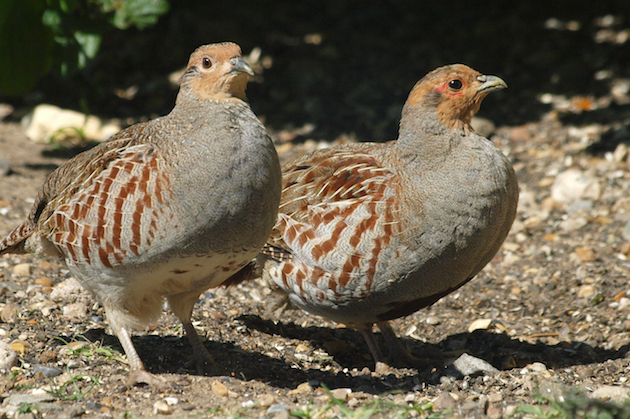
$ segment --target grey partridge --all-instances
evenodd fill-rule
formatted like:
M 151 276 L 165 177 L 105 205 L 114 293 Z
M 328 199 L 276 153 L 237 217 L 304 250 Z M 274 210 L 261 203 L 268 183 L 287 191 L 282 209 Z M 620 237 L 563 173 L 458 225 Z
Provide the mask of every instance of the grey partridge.
M 508 86 L 499 77 L 484 75 L 464 65 L 456 64 L 439 68 L 429 73 L 414 86 L 404 106 L 397 140 L 381 144 L 357 143 L 323 149 L 289 162 L 283 167 L 283 191 L 277 223 L 259 259 L 264 278 L 276 284 L 295 305 L 307 311 L 354 327 L 362 333 L 378 367 L 383 358 L 372 333 L 373 323 L 377 324 L 390 348 L 390 355 L 402 356 L 407 363 L 414 361 L 396 337 L 388 321 L 411 314 L 459 288 L 474 277 L 496 254 L 506 237 L 514 219 L 518 200 L 518 185 L 511 163 L 489 140 L 472 132 L 471 119 L 488 93 Z
M 245 89 L 252 69 L 243 61 L 239 45 L 228 42 L 201 46 L 191 54 L 173 109 L 168 115 L 124 129 L 108 141 L 76 156 L 51 173 L 42 188 L 26 221 L 0 242 L 0 252 L 32 252 L 63 257 L 73 276 L 100 301 L 105 310 L 108 323 L 122 344 L 130 366 L 129 384 L 145 383 L 157 384 L 163 381 L 146 371 L 130 339 L 130 332 L 161 316 L 164 298 L 182 323 L 190 341 L 198 368 L 203 368 L 213 360 L 200 340 L 191 321 L 192 310 L 201 293 L 224 282 L 257 255 L 275 223 L 281 192 L 281 175 L 279 161 L 270 137 L 246 101 Z

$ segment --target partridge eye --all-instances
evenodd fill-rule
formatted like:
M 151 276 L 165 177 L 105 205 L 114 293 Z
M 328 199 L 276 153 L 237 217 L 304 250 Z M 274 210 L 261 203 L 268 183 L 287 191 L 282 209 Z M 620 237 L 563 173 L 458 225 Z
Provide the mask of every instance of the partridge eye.
M 457 79 L 450 81 L 448 85 L 450 86 L 449 87 L 453 89 L 458 90 L 462 88 L 462 83 L 460 80 Z
M 212 62 L 208 57 L 204 57 L 202 61 L 202 63 L 203 67 L 207 69 L 211 67 L 212 66 Z

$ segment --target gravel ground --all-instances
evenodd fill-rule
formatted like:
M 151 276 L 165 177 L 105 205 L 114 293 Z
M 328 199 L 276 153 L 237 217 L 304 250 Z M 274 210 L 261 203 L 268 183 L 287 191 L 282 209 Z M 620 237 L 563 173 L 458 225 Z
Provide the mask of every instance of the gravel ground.
M 630 300 L 630 211 L 628 145 L 630 138 L 630 76 L 627 69 L 630 25 L 624 18 L 582 11 L 589 16 L 556 20 L 526 8 L 503 11 L 504 19 L 496 27 L 483 20 L 475 26 L 477 37 L 492 36 L 509 27 L 507 38 L 520 31 L 525 47 L 499 52 L 508 39 L 497 39 L 486 61 L 457 44 L 447 53 L 433 45 L 429 57 L 407 68 L 399 62 L 385 78 L 376 74 L 394 60 L 374 63 L 377 69 L 354 83 L 345 72 L 335 85 L 320 84 L 350 45 L 332 52 L 326 39 L 335 39 L 343 25 L 330 29 L 322 40 L 310 37 L 289 55 L 292 39 L 269 35 L 257 68 L 264 74 L 249 89 L 254 108 L 269 126 L 283 160 L 334 142 L 393 138 L 400 107 L 414 80 L 401 79 L 402 74 L 416 78 L 438 65 L 458 60 L 505 79 L 511 89 L 491 95 L 483 105 L 478 127 L 512 160 L 520 183 L 521 197 L 515 225 L 496 258 L 470 283 L 428 308 L 392 323 L 413 355 L 433 359 L 426 369 L 417 370 L 398 365 L 389 375 L 377 376 L 368 350 L 358 332 L 292 308 L 270 313 L 271 290 L 258 280 L 205 293 L 192 314 L 206 340 L 206 346 L 223 370 L 212 376 L 198 376 L 187 364 L 193 353 L 177 321 L 169 312 L 133 340 L 148 369 L 169 381 L 167 389 L 126 388 L 123 383 L 128 371 L 119 342 L 109 333 L 102 309 L 70 276 L 60 261 L 11 254 L 0 258 L 0 338 L 17 354 L 18 364 L 0 378 L 0 413 L 12 418 L 18 408 L 29 412 L 22 417 L 150 417 L 161 412 L 176 417 L 263 417 L 274 418 L 330 416 L 341 411 L 330 402 L 340 401 L 356 411 L 386 401 L 397 404 L 393 411 L 374 414 L 386 418 L 432 402 L 436 411 L 448 410 L 463 417 L 509 418 L 522 404 L 537 404 L 536 394 L 562 400 L 573 387 L 596 399 L 622 401 L 629 398 Z M 74 152 L 28 142 L 17 121 L 26 105 L 53 99 L 55 88 L 42 89 L 39 94 L 11 102 L 16 109 L 0 126 L 0 236 L 21 223 L 46 175 Z M 143 108 L 135 101 L 102 105 L 87 97 L 104 115 L 122 117 L 111 109 L 136 117 L 169 111 L 154 104 Z M 389 58 L 421 56 L 427 43 L 410 52 L 393 47 Z M 138 97 L 147 103 L 165 84 L 141 87 Z M 465 375 L 451 364 L 472 355 L 473 371 Z M 375 40 L 357 35 L 352 48 L 366 58 L 371 51 L 359 47 Z M 392 94 L 371 96 L 365 85 L 379 78 L 387 81 L 372 90 Z M 448 35 L 436 30 L 430 39 L 448 45 Z M 284 79 L 294 89 L 295 99 L 281 89 Z M 112 54 L 117 42 L 111 41 L 102 54 Z M 489 20 L 502 10 L 498 6 L 486 12 Z M 363 17 L 380 13 L 380 9 L 365 9 Z M 265 67 L 265 57 L 275 57 L 271 69 Z M 320 44 L 319 56 L 308 55 Z M 289 77 L 299 72 L 301 84 Z M 519 13 L 530 21 L 520 24 Z M 396 40 L 405 32 L 391 32 Z M 55 101 L 61 105 L 73 95 Z M 166 46 L 178 41 L 169 37 Z M 459 14 L 455 23 L 465 23 Z

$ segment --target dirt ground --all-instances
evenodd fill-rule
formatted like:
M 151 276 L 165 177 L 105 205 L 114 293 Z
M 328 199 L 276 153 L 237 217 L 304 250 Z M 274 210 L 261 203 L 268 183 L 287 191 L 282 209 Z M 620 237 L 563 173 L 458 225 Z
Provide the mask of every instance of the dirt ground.
M 475 39 L 497 41 L 466 48 L 456 43 L 445 51 L 453 37 L 437 29 L 414 49 L 392 48 L 360 33 L 344 44 L 337 41 L 345 27 L 342 22 L 316 35 L 317 21 L 303 30 L 267 31 L 258 68 L 260 74 L 248 90 L 253 108 L 269 126 L 282 160 L 336 141 L 393 139 L 400 108 L 413 82 L 438 65 L 459 61 L 505 79 L 511 88 L 488 97 L 479 115 L 487 118 L 481 129 L 512 161 L 519 179 L 521 197 L 515 225 L 497 257 L 470 283 L 428 308 L 392 323 L 405 346 L 415 355 L 434 359 L 426 369 L 411 369 L 399 364 L 391 374 L 378 376 L 360 333 L 295 309 L 269 313 L 270 289 L 259 280 L 204 293 L 193 314 L 196 326 L 207 340 L 205 345 L 223 370 L 211 376 L 199 376 L 187 363 L 193 353 L 178 323 L 168 310 L 158 323 L 132 339 L 148 370 L 168 380 L 166 389 L 124 387 L 128 371 L 119 342 L 109 333 L 102 308 L 76 284 L 60 261 L 11 254 L 0 258 L 0 338 L 18 352 L 18 366 L 0 378 L 0 413 L 11 417 L 20 406 L 31 417 L 151 417 L 159 413 L 179 417 L 255 417 L 274 418 L 331 416 L 340 412 L 340 407 L 326 409 L 333 399 L 357 410 L 383 399 L 399 406 L 376 417 L 391 417 L 404 411 L 400 406 L 421 406 L 432 401 L 437 411 L 448 409 L 462 417 L 509 417 L 524 403 L 535 404 L 537 393 L 560 400 L 572 387 L 598 399 L 622 401 L 630 396 L 630 285 L 630 175 L 628 153 L 630 114 L 630 21 L 615 12 L 614 2 L 610 13 L 563 11 L 565 19 L 528 9 L 502 11 L 499 6 L 476 16 Z M 51 171 L 76 152 L 29 142 L 18 122 L 27 107 L 46 101 L 70 107 L 74 93 L 60 97 L 50 85 L 29 96 L 10 101 L 13 111 L 0 125 L 0 237 L 8 234 L 28 213 L 38 189 Z M 169 111 L 174 93 L 165 76 L 177 66 L 148 77 L 136 97 L 117 102 L 112 84 L 86 95 L 91 83 L 78 81 L 77 96 L 85 95 L 95 114 L 129 122 Z M 449 365 L 464 353 L 492 364 L 498 371 L 461 376 Z M 118 86 L 124 89 L 137 82 L 147 62 L 112 60 L 113 74 L 129 74 Z M 193 12 L 170 16 L 164 32 L 177 29 Z M 428 20 L 416 19 L 398 3 L 397 15 L 410 27 Z M 352 24 L 365 27 L 381 9 L 367 9 Z M 247 55 L 255 45 L 253 35 L 238 39 Z M 104 45 L 104 63 L 119 43 L 114 37 Z M 217 37 L 199 29 L 189 42 Z M 352 56 L 352 64 L 335 71 L 335 63 Z M 410 34 L 402 30 L 391 33 L 394 41 Z M 521 43 L 505 48 L 519 33 Z M 104 70 L 91 70 L 97 83 Z M 463 25 L 466 20 L 457 14 L 453 23 Z M 253 27 L 262 30 L 260 21 L 251 20 Z M 344 14 L 342 6 L 329 13 Z M 178 39 L 167 38 L 166 47 Z

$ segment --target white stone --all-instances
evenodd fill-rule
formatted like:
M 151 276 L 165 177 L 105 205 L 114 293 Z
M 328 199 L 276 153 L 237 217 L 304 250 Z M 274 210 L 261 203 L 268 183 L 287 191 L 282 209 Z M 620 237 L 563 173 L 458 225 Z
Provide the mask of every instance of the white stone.
M 490 327 L 492 323 L 492 319 L 477 319 L 470 324 L 468 328 L 468 332 L 471 333 L 476 330 L 486 330 Z
M 63 306 L 63 317 L 76 321 L 80 321 L 85 319 L 87 315 L 87 306 L 81 302 L 76 302 L 78 303 L 73 303 Z
M 15 265 L 12 270 L 12 274 L 19 276 L 29 276 L 31 273 L 31 265 L 27 263 L 21 263 L 16 265 Z
M 85 292 L 83 288 L 78 281 L 74 278 L 70 278 L 53 287 L 50 297 L 51 300 L 57 302 L 63 302 L 72 301 Z
M 576 169 L 570 169 L 559 174 L 555 180 L 551 187 L 551 196 L 555 201 L 564 205 L 569 205 L 579 200 L 586 199 L 598 200 L 601 194 L 601 187 L 598 180 L 594 177 L 586 173 Z
M 5 342 L 0 340 L 0 370 L 9 371 L 12 367 L 17 365 L 17 353 L 13 350 L 9 344 Z
M 102 121 L 94 115 L 89 116 L 79 112 L 64 109 L 48 104 L 41 104 L 36 107 L 22 119 L 22 125 L 28 138 L 33 142 L 42 143 L 49 143 L 53 138 L 57 141 L 62 141 L 74 138 L 81 138 L 80 131 L 87 140 L 103 141 L 120 131 L 121 127 L 115 124 Z
M 605 385 L 596 389 L 592 392 L 592 397 L 596 398 L 600 400 L 618 402 L 622 402 L 630 396 L 630 389 L 625 387 Z

